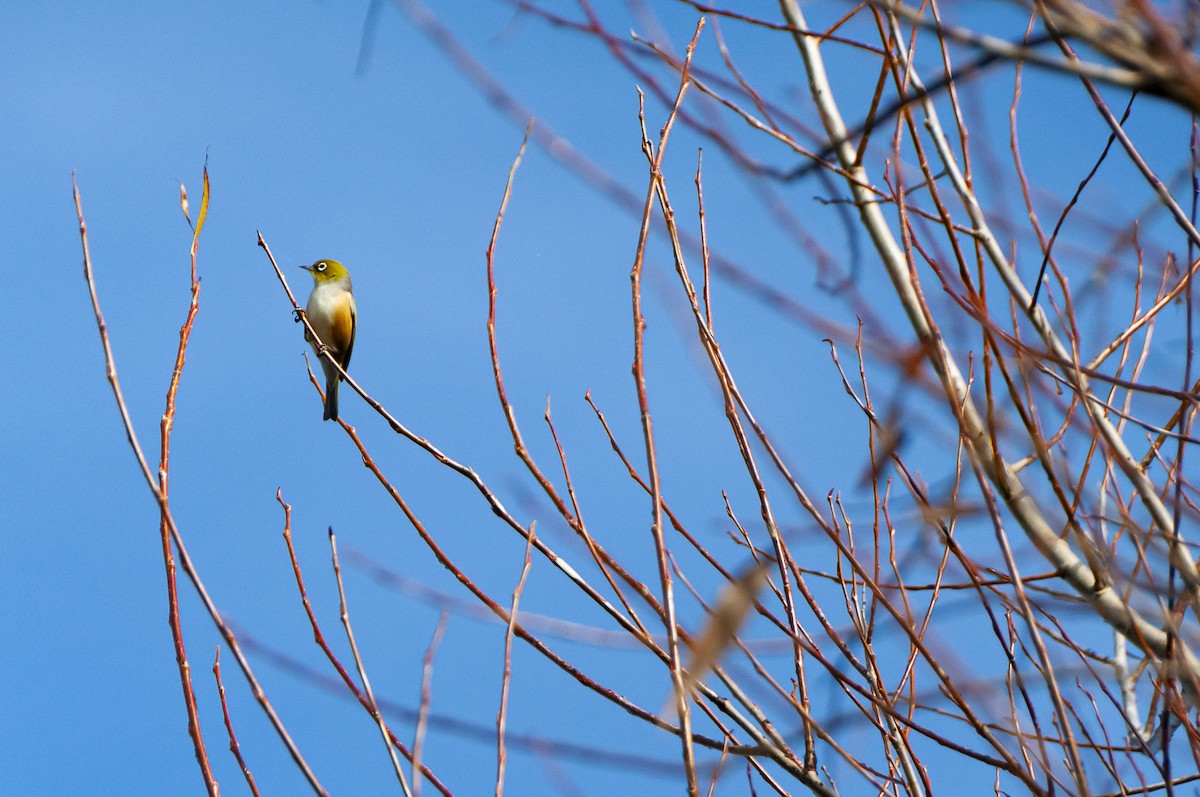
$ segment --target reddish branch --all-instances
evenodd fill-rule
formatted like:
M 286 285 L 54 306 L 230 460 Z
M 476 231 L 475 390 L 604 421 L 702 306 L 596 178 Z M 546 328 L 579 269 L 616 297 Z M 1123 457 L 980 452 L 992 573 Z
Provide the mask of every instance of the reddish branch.
M 73 179 L 73 191 L 83 254 L 83 275 L 87 284 L 103 352 L 107 377 L 122 420 L 126 438 L 148 488 L 159 509 L 161 521 L 169 533 L 178 562 L 183 568 L 211 621 L 229 648 L 256 700 L 297 767 L 315 792 L 322 795 L 326 793 L 288 732 L 257 679 L 232 630 L 222 617 L 193 564 L 177 524 L 172 514 L 167 496 L 161 491 L 140 445 L 121 387 L 108 333 L 108 327 L 102 312 L 94 280 L 92 263 L 80 193 Z
M 209 762 L 203 739 L 179 614 L 175 564 L 165 506 L 169 499 L 170 444 L 176 411 L 176 397 L 181 378 L 193 325 L 199 309 L 200 281 L 197 274 L 196 260 L 200 236 L 207 214 L 209 199 L 209 176 L 205 165 L 201 202 L 190 249 L 190 303 L 185 320 L 179 331 L 179 341 L 174 366 L 166 393 L 165 407 L 160 424 L 160 457 L 158 471 L 158 486 L 164 506 L 160 510 L 160 533 L 168 599 L 168 620 L 171 631 L 188 720 L 188 728 L 197 761 L 209 795 L 218 795 L 219 788 Z M 189 222 L 186 192 L 181 183 L 181 206 Z

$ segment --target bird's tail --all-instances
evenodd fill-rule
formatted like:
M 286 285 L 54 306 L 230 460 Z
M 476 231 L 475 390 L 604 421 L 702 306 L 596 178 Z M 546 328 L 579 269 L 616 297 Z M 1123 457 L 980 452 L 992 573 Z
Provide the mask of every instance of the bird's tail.
M 327 380 L 327 384 L 324 415 L 324 420 L 336 420 L 338 417 L 338 389 L 340 380 L 336 374 L 333 377 Z

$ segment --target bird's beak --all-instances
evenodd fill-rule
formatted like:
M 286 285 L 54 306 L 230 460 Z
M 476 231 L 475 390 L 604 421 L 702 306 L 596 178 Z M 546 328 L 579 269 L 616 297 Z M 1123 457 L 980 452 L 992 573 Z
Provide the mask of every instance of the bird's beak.
M 312 270 L 312 266 L 308 265 L 301 265 L 300 268 L 307 271 L 311 272 Z

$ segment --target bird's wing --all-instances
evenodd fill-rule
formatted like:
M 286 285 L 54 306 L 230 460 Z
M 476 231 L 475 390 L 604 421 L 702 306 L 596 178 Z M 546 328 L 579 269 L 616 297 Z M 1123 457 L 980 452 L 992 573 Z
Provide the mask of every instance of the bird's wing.
M 344 347 L 344 353 L 340 360 L 343 369 L 348 369 L 350 362 L 356 334 L 356 307 L 352 296 L 349 296 L 347 302 L 340 308 L 335 322 L 338 341 L 347 341 Z

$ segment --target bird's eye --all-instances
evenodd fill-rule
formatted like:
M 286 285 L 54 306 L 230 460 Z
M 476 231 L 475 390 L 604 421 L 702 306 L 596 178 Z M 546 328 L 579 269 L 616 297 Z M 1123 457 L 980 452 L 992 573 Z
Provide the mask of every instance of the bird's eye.
M 326 270 L 327 266 L 326 262 L 319 262 L 316 267 L 318 271 L 323 272 Z

